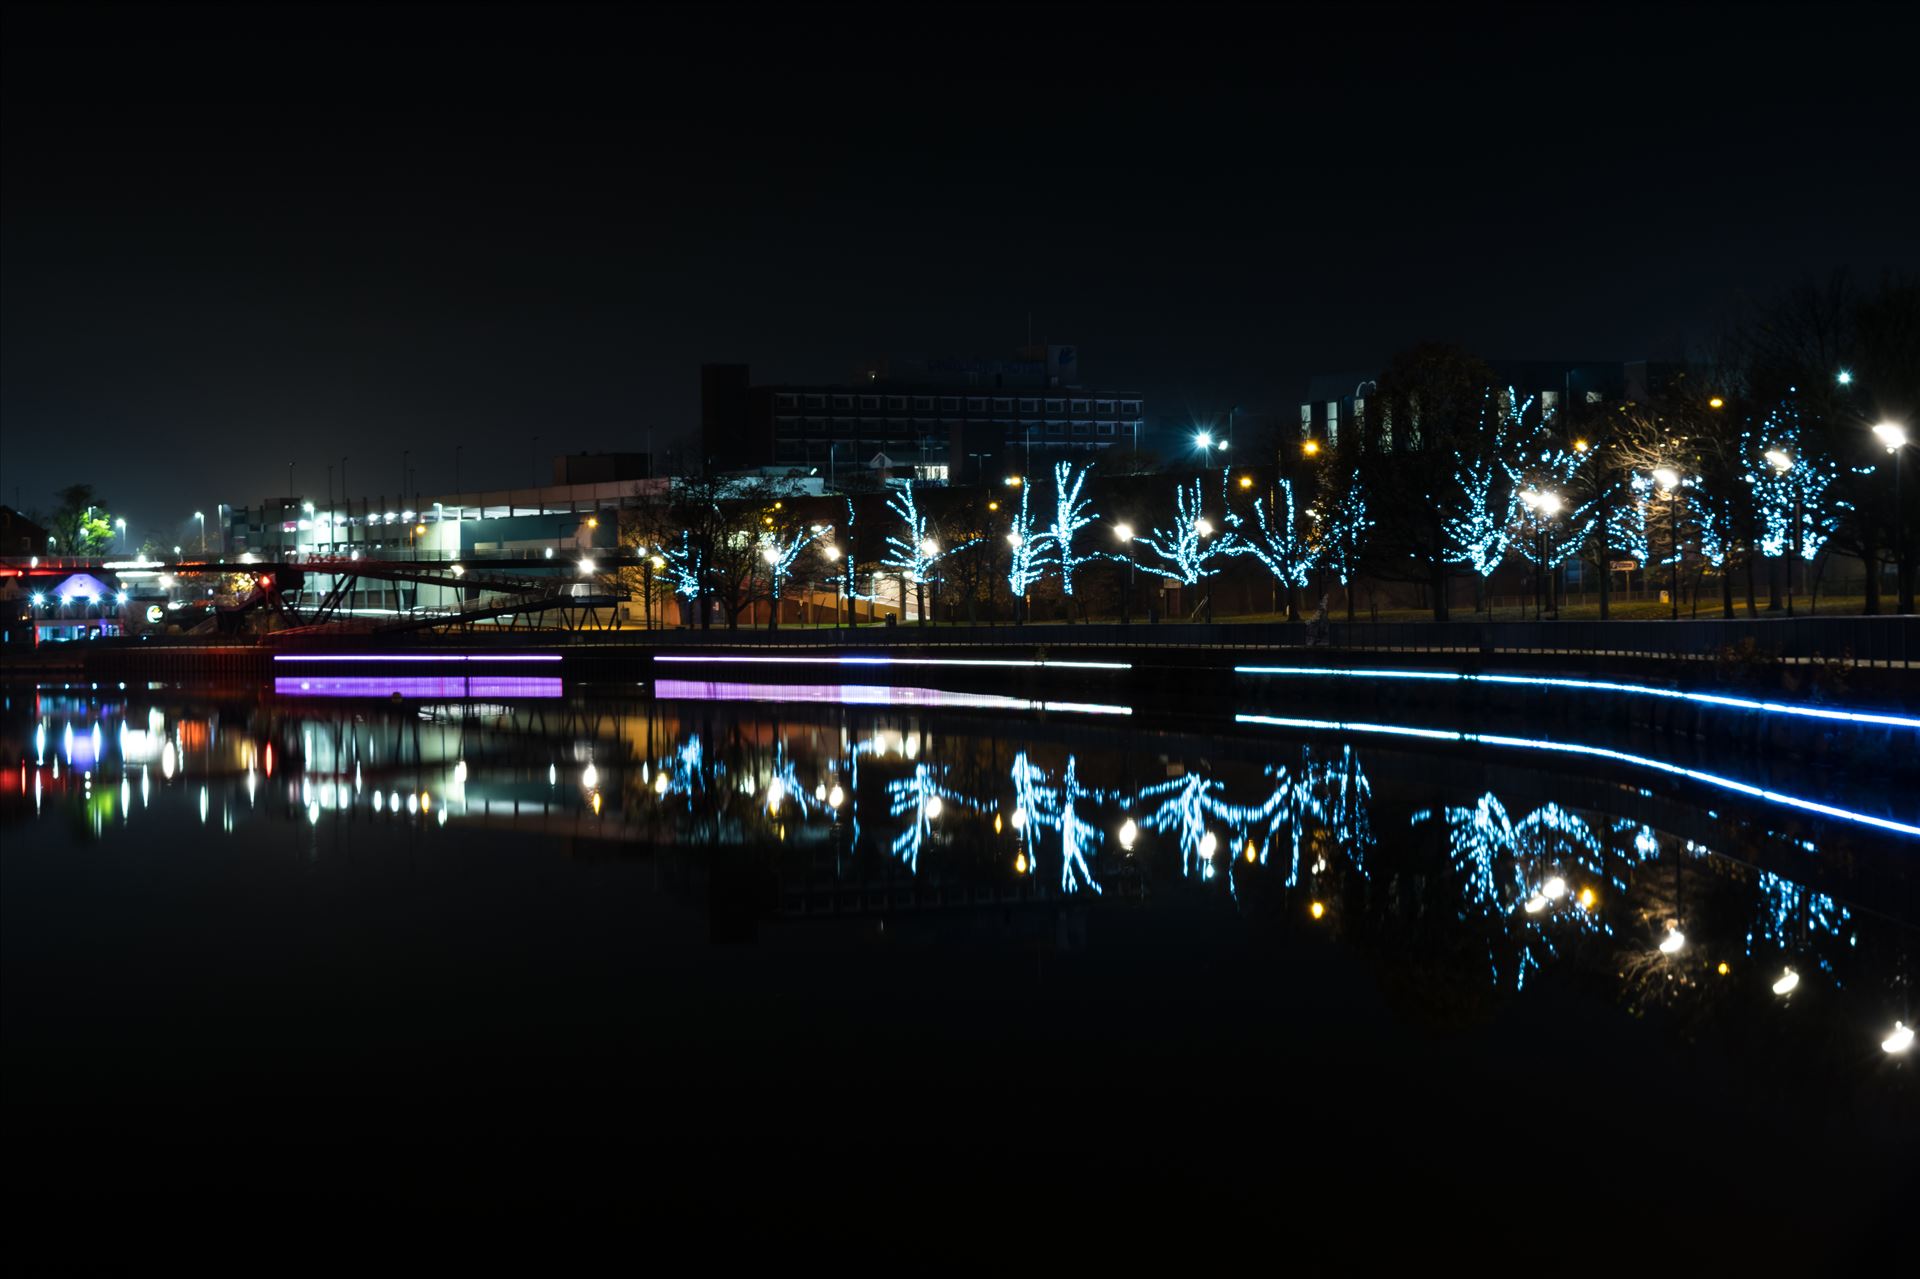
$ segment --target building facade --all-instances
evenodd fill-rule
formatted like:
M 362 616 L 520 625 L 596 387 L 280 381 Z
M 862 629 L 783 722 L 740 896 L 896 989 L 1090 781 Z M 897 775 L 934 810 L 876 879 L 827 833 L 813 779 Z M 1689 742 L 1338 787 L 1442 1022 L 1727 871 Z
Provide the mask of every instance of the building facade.
M 1013 359 L 937 359 L 898 365 L 876 360 L 861 367 L 846 384 L 752 386 L 747 365 L 707 365 L 702 370 L 702 447 L 708 469 L 725 472 L 772 467 L 814 472 L 832 483 L 857 476 L 910 477 L 924 482 L 970 484 L 1046 468 L 1063 457 L 1138 450 L 1145 419 L 1143 395 L 1135 391 L 1094 388 L 1080 383 L 1077 348 L 1060 345 L 1026 349 Z
M 1511 388 L 1521 401 L 1532 400 L 1534 413 L 1549 417 L 1572 405 L 1644 400 L 1670 366 L 1644 361 L 1622 362 L 1573 362 L 1488 360 L 1500 389 Z M 1300 437 L 1337 445 L 1356 431 L 1364 432 L 1362 448 L 1391 451 L 1407 446 L 1406 438 L 1394 441 L 1391 423 L 1377 411 L 1370 420 L 1366 408 L 1378 390 L 1377 374 L 1318 375 L 1309 380 L 1306 396 L 1299 406 L 1298 428 Z

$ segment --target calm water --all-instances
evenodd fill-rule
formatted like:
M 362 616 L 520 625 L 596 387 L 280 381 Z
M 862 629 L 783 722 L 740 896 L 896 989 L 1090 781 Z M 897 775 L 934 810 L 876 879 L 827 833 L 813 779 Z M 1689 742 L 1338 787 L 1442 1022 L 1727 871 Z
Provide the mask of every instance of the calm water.
M 4 716 L 4 1003 L 9 1146 L 33 1153 L 28 1199 L 73 1208 L 72 1181 L 104 1156 L 139 1180 L 143 1202 L 232 1193 L 236 1165 L 310 1196 L 558 1195 L 556 1161 L 611 1195 L 657 1177 L 700 1205 L 692 1184 L 781 1185 L 783 1203 L 826 1201 L 829 1174 L 884 1212 L 1010 1203 L 1097 1214 L 1138 1196 L 1165 1218 L 1309 1193 L 1354 1196 L 1441 1224 L 1520 1209 L 1551 1178 L 1555 1198 L 1698 1240 L 1792 1202 L 1791 1224 L 1733 1245 L 1833 1261 L 1889 1231 L 1909 1186 L 1920 1051 L 1886 1052 L 1897 1022 L 1914 1023 L 1914 840 L 1676 779 L 1394 739 L 1245 725 L 1223 736 L 1164 730 L 1083 702 L 1039 712 L 916 690 L 786 686 L 769 702 L 743 686 L 668 685 L 672 698 L 508 683 L 460 701 L 435 686 L 396 703 L 325 682 L 279 696 L 218 698 L 171 690 L 12 692 Z M 1882 813 L 1889 801 L 1826 778 L 1817 798 Z

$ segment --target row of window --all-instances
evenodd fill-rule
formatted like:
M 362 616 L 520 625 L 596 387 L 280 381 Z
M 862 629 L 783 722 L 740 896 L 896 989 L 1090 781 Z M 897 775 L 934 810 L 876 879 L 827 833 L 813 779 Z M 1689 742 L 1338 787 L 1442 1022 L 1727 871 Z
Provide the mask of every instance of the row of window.
M 1011 397 L 990 397 L 867 395 L 776 392 L 776 408 L 836 409 L 906 410 L 952 412 L 964 411 L 971 414 L 1006 413 L 1090 414 L 1096 416 L 1139 416 L 1142 402 L 1135 400 L 1021 398 Z
M 962 421 L 927 421 L 908 418 L 815 418 L 780 417 L 775 419 L 776 435 L 840 433 L 855 431 L 904 433 L 933 430 L 947 430 L 967 425 Z M 996 420 L 990 424 L 1012 438 L 1028 432 L 1064 435 L 1069 424 L 1061 421 L 1030 421 Z M 1080 421 L 1071 423 L 1072 434 L 1091 434 L 1097 425 L 1099 434 L 1136 433 L 1144 426 L 1140 421 L 1116 422 L 1097 422 Z

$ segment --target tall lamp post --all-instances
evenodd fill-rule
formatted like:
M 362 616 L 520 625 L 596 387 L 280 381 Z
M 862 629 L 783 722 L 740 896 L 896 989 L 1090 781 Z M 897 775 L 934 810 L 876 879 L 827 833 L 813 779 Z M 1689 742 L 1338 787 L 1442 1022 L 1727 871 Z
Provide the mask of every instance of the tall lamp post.
M 1794 589 L 1794 566 L 1800 555 L 1801 496 L 1799 486 L 1796 482 L 1793 487 L 1793 507 L 1790 544 L 1790 556 L 1786 574 L 1786 611 L 1789 618 L 1795 616 Z M 1781 449 L 1770 449 L 1765 454 L 1765 460 L 1784 478 L 1794 466 L 1794 459 Z
M 1122 545 L 1126 567 L 1125 584 L 1121 599 L 1121 623 L 1130 624 L 1131 601 L 1134 592 L 1135 578 L 1135 564 L 1131 550 L 1131 545 L 1135 532 L 1129 524 L 1122 522 L 1115 525 L 1114 532 L 1116 537 Z
M 118 533 L 118 539 L 120 543 L 120 548 L 124 553 L 126 540 L 127 528 L 127 520 L 123 517 L 121 518 L 116 518 L 115 523 Z
M 1546 598 L 1549 610 L 1554 618 L 1558 618 L 1557 599 L 1548 563 L 1550 521 L 1557 515 L 1563 504 L 1558 494 L 1550 491 L 1530 490 L 1522 494 L 1522 501 L 1536 517 L 1536 553 L 1539 572 L 1536 593 L 1536 620 L 1540 619 L 1542 595 Z
M 1910 580 L 1905 569 L 1907 554 L 1905 546 L 1904 513 L 1902 505 L 1902 468 L 1904 449 L 1909 441 L 1906 429 L 1900 424 L 1884 420 L 1871 428 L 1874 434 L 1894 458 L 1894 495 L 1892 524 L 1896 565 L 1900 566 L 1900 578 L 1903 586 Z M 1900 599 L 1899 604 L 1903 611 L 1910 607 L 1910 600 Z
M 205 521 L 204 511 L 196 511 L 193 516 L 199 523 L 200 550 L 203 558 L 206 552 Z
M 1652 477 L 1668 501 L 1671 567 L 1670 586 L 1671 620 L 1678 620 L 1678 572 L 1680 559 L 1677 530 L 1677 489 L 1681 482 L 1679 474 L 1670 467 L 1659 467 L 1652 471 Z

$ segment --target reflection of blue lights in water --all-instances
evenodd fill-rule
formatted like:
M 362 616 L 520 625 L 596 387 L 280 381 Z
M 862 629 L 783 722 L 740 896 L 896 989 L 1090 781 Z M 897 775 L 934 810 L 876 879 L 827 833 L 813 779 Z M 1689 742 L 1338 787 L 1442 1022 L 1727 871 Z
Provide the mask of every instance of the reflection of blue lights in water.
M 1614 682 L 1560 678 L 1476 673 L 1296 667 L 1286 666 L 1235 666 L 1236 674 L 1286 675 L 1474 683 L 1603 692 L 1681 700 L 1720 707 L 1766 713 L 1881 726 L 1920 729 L 1920 719 L 1881 713 L 1854 712 Z
M 1567 885 L 1566 876 L 1578 870 L 1594 877 L 1606 874 L 1603 842 L 1584 819 L 1550 802 L 1515 822 L 1496 795 L 1487 791 L 1470 807 L 1449 807 L 1440 814 L 1449 834 L 1448 855 L 1463 884 L 1462 905 L 1482 918 L 1499 923 L 1502 939 L 1515 948 L 1512 978 L 1516 989 L 1524 988 L 1527 973 L 1560 954 L 1555 934 L 1612 932 Z M 1501 985 L 1501 957 L 1489 936 L 1487 956 L 1492 982 Z M 1558 877 L 1562 893 L 1551 898 L 1542 890 Z M 1433 819 L 1433 809 L 1413 814 L 1414 826 Z
M 1424 739 L 1580 755 L 1649 768 L 1774 803 L 1919 838 L 1920 826 L 1843 808 L 1745 783 L 1723 776 L 1609 748 L 1574 743 L 1405 726 L 1247 714 L 1235 715 L 1236 722 L 1277 727 L 1419 737 Z
M 1852 918 L 1850 912 L 1828 895 L 1816 892 L 1772 872 L 1761 871 L 1758 875 L 1760 913 L 1746 936 L 1748 954 L 1752 955 L 1756 940 L 1789 951 L 1796 950 L 1807 941 L 1822 937 L 1841 938 L 1843 928 Z M 1823 958 L 1818 961 L 1822 970 L 1832 972 L 1831 964 Z

